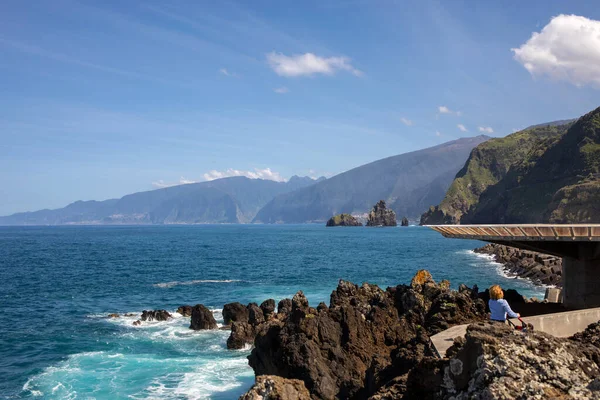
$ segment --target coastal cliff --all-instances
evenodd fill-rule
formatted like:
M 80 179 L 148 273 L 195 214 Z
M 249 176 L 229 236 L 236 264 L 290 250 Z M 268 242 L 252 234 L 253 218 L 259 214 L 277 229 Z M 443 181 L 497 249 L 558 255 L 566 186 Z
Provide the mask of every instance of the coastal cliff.
M 508 174 L 510 169 L 519 164 L 529 165 L 537 160 L 544 152 L 558 141 L 572 125 L 572 121 L 561 121 L 540 126 L 531 127 L 502 138 L 493 138 L 479 145 L 472 150 L 464 166 L 458 173 L 448 189 L 442 202 L 438 206 L 433 206 L 421 216 L 421 225 L 450 224 L 457 224 L 461 222 L 464 216 L 473 212 L 480 202 L 481 196 L 491 187 L 500 183 Z

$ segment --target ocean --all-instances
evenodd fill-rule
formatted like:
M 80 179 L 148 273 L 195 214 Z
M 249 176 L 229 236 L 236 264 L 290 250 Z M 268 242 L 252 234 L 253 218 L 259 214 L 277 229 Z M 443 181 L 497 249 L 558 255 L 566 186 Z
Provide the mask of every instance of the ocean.
M 195 225 L 191 226 L 75 226 L 53 227 L 0 227 L 0 311 L 3 318 L 0 327 L 0 397 L 12 399 L 29 398 L 60 399 L 90 398 L 103 399 L 235 399 L 253 384 L 253 372 L 245 360 L 251 349 L 231 351 L 226 348 L 227 331 L 191 331 L 188 320 L 173 312 L 181 305 L 202 303 L 212 310 L 218 322 L 222 323 L 221 309 L 225 303 L 236 301 L 244 303 L 291 297 L 299 290 L 303 290 L 312 306 L 327 300 L 340 278 L 359 284 L 366 281 L 385 287 L 408 282 L 418 269 L 428 269 L 436 280 L 449 279 L 455 288 L 461 283 L 486 288 L 495 282 L 529 296 L 543 296 L 544 289 L 522 279 L 505 276 L 489 257 L 470 251 L 484 243 L 446 238 L 425 227 L 370 228 L 328 228 L 318 225 Z M 145 309 L 168 309 L 176 318 L 167 322 L 147 322 L 138 327 L 131 324 L 138 317 L 106 318 L 111 313 L 140 313 Z

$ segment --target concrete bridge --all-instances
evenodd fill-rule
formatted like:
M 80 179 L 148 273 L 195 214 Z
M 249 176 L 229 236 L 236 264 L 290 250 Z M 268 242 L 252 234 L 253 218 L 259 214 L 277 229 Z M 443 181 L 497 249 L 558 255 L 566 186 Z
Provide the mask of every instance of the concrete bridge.
M 563 285 L 563 303 L 565 307 L 573 309 L 600 307 L 600 224 L 571 224 L 567 225 L 553 224 L 532 224 L 512 225 L 434 225 L 429 227 L 439 232 L 445 237 L 465 239 L 480 240 L 558 256 L 563 258 L 563 269 L 562 273 Z

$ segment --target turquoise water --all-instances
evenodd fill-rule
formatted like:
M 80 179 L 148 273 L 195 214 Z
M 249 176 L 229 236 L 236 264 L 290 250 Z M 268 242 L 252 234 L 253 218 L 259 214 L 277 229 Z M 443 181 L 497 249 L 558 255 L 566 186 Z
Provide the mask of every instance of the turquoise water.
M 223 304 L 234 301 L 246 302 L 289 297 L 303 289 L 312 305 L 328 300 L 340 277 L 358 283 L 366 281 L 384 286 L 407 283 L 418 269 L 427 268 L 436 280 L 449 279 L 455 288 L 460 283 L 485 287 L 495 283 L 514 288 L 530 296 L 542 294 L 543 289 L 520 279 L 511 279 L 498 273 L 498 267 L 487 258 L 470 252 L 482 242 L 446 239 L 426 228 L 330 228 L 314 225 L 205 225 L 199 226 L 115 227 L 0 227 L 0 309 L 3 319 L 0 325 L 0 395 L 7 398 L 188 399 L 234 399 L 253 383 L 253 374 L 246 361 L 250 349 L 231 351 L 226 349 L 227 332 L 219 330 L 199 332 L 188 330 L 189 319 L 179 317 L 167 322 L 146 323 L 139 327 L 133 326 L 134 317 L 107 319 L 109 313 L 139 313 L 145 309 L 165 309 L 173 311 L 180 305 L 203 303 L 212 310 L 219 321 Z

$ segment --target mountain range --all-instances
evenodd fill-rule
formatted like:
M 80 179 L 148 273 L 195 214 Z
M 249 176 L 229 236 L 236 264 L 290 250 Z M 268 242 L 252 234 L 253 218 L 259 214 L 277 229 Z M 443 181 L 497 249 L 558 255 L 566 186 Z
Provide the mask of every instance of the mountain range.
M 315 180 L 308 177 L 293 176 L 288 182 L 276 182 L 271 180 L 253 179 L 239 176 L 217 179 L 212 181 L 180 185 L 127 195 L 121 198 L 102 201 L 77 201 L 61 209 L 19 213 L 0 218 L 0 225 L 50 225 L 73 224 L 164 224 L 187 223 L 246 223 L 251 221 L 259 210 L 275 196 L 318 182 L 326 178 Z
M 293 223 L 322 222 L 341 212 L 364 214 L 368 212 L 374 204 L 383 199 L 400 216 L 418 217 L 429 205 L 439 203 L 457 172 L 462 166 L 473 148 L 490 138 L 483 136 L 458 139 L 429 148 L 382 159 L 353 169 L 328 179 L 293 176 L 288 182 L 280 182 L 242 177 L 234 177 L 218 179 L 212 181 L 181 185 L 127 195 L 121 198 L 102 201 L 77 201 L 61 209 L 19 213 L 0 218 L 0 225 L 118 224 L 236 223 Z
M 502 138 L 495 138 L 475 148 L 438 206 L 430 208 L 421 218 L 421 224 L 461 223 L 465 224 L 510 223 L 600 223 L 600 107 L 576 120 L 559 121 L 555 123 L 538 125 Z

